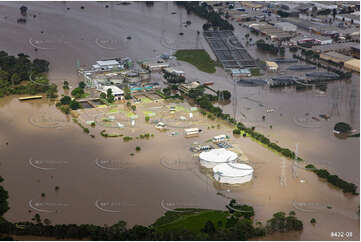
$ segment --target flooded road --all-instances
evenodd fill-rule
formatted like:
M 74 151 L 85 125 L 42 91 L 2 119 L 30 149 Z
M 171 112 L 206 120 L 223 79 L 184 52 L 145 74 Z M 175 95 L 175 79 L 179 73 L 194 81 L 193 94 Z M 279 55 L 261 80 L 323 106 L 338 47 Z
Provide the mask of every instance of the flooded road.
M 359 218 L 356 214 L 359 197 L 350 197 L 320 180 L 313 174 L 293 166 L 291 161 L 283 161 L 281 157 L 248 139 L 239 138 L 235 140 L 253 163 L 256 177 L 252 183 L 237 188 L 220 186 L 199 169 L 185 170 L 173 169 L 161 162 L 162 157 L 197 164 L 197 159 L 187 150 L 195 140 L 155 133 L 155 139 L 124 143 L 122 139 L 105 139 L 96 132 L 93 140 L 51 104 L 41 100 L 21 103 L 13 96 L 0 99 L 0 160 L 1 174 L 5 179 L 4 185 L 9 192 L 11 208 L 5 217 L 11 221 L 30 220 L 39 209 L 42 218 L 48 218 L 54 223 L 91 223 L 102 225 L 124 220 L 131 224 L 151 224 L 168 209 L 179 207 L 194 207 L 222 209 L 230 197 L 254 206 L 257 220 L 264 221 L 272 216 L 274 212 L 295 210 L 299 218 L 304 221 L 305 230 L 294 238 L 303 240 L 322 239 L 330 240 L 330 231 L 353 231 L 353 240 L 359 240 Z M 20 3 L 0 2 L 0 47 L 10 54 L 26 53 L 33 58 L 43 58 L 51 61 L 49 79 L 61 86 L 63 80 L 68 80 L 72 86 L 76 86 L 79 78 L 76 72 L 78 66 L 87 66 L 99 59 L 117 56 L 128 56 L 136 60 L 150 59 L 178 48 L 204 48 L 214 57 L 203 37 L 197 40 L 196 31 L 200 30 L 204 21 L 176 7 L 174 3 L 155 3 L 153 7 L 147 7 L 142 3 L 133 3 L 127 6 L 115 5 L 105 8 L 105 3 L 81 3 L 77 2 L 57 3 L 27 3 L 29 16 L 26 25 L 17 24 L 16 19 L 20 17 Z M 230 103 L 223 108 L 232 115 L 234 111 L 239 120 L 278 141 L 279 145 L 298 151 L 298 155 L 359 186 L 359 138 L 337 139 L 332 132 L 333 126 L 340 121 L 348 122 L 359 131 L 359 77 L 355 74 L 350 82 L 331 82 L 324 94 L 316 90 L 298 91 L 294 89 L 270 89 L 263 87 L 235 86 L 221 68 L 213 75 L 200 72 L 188 63 L 178 62 L 177 68 L 184 70 L 188 80 L 214 81 L 214 89 L 227 89 L 237 96 L 235 109 Z M 332 113 L 332 119 L 303 123 L 304 118 Z M 211 128 L 199 141 L 206 140 L 221 132 Z M 314 216 L 318 222 L 315 228 L 308 222 Z M 179 24 L 191 19 L 192 24 L 187 28 Z M 232 129 L 223 127 L 222 132 L 231 134 Z M 134 152 L 137 145 L 142 147 L 141 153 Z M 101 168 L 99 164 L 114 168 L 110 170 Z M 266 115 L 266 120 L 262 122 L 262 115 Z M 268 108 L 275 111 L 267 113 Z M 179 38 L 179 32 L 185 33 Z M 84 4 L 85 10 L 79 9 Z M 131 152 L 137 153 L 130 157 Z

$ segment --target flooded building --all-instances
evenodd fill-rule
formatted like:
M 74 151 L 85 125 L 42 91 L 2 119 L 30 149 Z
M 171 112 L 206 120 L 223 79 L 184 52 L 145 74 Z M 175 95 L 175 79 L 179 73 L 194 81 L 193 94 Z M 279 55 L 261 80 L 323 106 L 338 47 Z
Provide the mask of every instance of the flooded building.
M 337 52 L 333 51 L 329 51 L 331 52 L 328 52 L 320 54 L 320 59 L 328 61 L 331 61 L 335 63 L 344 63 L 352 59 L 352 57 L 346 56 Z
M 242 77 L 250 77 L 251 75 L 251 73 L 249 69 L 245 68 L 246 69 L 231 69 L 231 74 L 233 78 Z
M 350 60 L 345 62 L 344 64 L 344 68 L 346 68 L 346 69 L 358 72 L 360 72 L 360 60 L 358 59 L 353 58 Z
M 266 66 L 268 71 L 271 72 L 277 72 L 279 67 L 277 63 L 272 61 L 266 61 Z
M 112 95 L 116 98 L 114 99 L 118 100 L 122 99 L 124 95 L 124 91 L 118 87 L 116 86 L 103 86 L 101 92 L 107 94 L 109 88 L 110 89 L 112 90 Z
M 253 177 L 254 169 L 250 166 L 246 164 L 236 163 L 224 163 L 222 164 L 216 165 L 213 169 L 214 176 L 215 180 L 216 180 L 221 183 L 232 184 L 240 184 L 244 183 L 249 182 L 251 181 Z
M 201 165 L 207 168 L 212 168 L 219 164 L 236 162 L 238 158 L 237 154 L 231 151 L 222 148 L 218 149 L 215 149 L 208 151 L 201 152 L 199 156 Z

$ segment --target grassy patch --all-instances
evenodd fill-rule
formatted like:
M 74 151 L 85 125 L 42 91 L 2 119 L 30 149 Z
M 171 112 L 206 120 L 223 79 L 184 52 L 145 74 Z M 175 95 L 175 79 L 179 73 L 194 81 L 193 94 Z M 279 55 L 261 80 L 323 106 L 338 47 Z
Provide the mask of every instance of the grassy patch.
M 175 107 L 177 113 L 178 112 L 187 112 L 186 108 L 184 106 L 178 105 Z
M 142 103 L 146 103 L 144 104 L 148 103 L 152 103 L 153 102 L 150 98 L 144 97 L 142 98 L 141 99 Z
M 179 60 L 187 62 L 193 65 L 198 69 L 201 71 L 209 73 L 215 73 L 216 71 L 215 65 L 215 61 L 213 61 L 205 50 L 201 49 L 196 49 L 198 50 L 177 50 L 175 55 L 177 58 L 177 60 Z
M 146 115 L 144 116 L 152 117 L 157 115 L 153 112 L 151 111 L 150 111 L 144 111 L 142 112 Z
M 229 213 L 225 211 L 209 210 L 191 210 L 184 213 L 171 212 L 167 212 L 163 219 L 163 220 L 158 219 L 154 225 L 156 230 L 163 231 L 170 231 L 186 229 L 193 232 L 200 232 L 204 227 L 207 221 L 212 221 L 216 227 L 223 226 L 226 224 L 226 219 Z M 218 225 L 220 220 L 222 225 Z
M 134 119 L 138 117 L 136 114 L 130 111 L 127 113 L 127 117 L 129 118 L 133 118 Z
M 113 109 L 110 109 L 108 113 L 117 113 L 120 111 L 116 108 L 111 108 Z

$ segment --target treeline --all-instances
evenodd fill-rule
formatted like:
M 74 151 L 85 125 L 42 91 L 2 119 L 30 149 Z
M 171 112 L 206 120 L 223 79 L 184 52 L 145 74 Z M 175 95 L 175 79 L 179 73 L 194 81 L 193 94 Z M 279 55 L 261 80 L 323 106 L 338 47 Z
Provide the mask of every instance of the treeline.
M 185 78 L 184 76 L 177 75 L 172 73 L 164 72 L 163 76 L 167 81 L 167 82 L 175 84 L 180 83 L 184 83 L 186 79 Z
M 259 39 L 261 40 L 256 41 L 256 45 L 258 49 L 269 52 L 276 55 L 277 55 L 279 52 L 281 56 L 284 56 L 285 52 L 285 48 L 284 47 L 280 47 L 273 45 L 275 44 L 270 44 L 266 43 L 263 39 Z
M 189 97 L 197 104 L 202 108 L 206 110 L 212 114 L 216 117 L 221 118 L 221 119 L 230 121 L 233 125 L 237 122 L 232 118 L 231 118 L 229 114 L 223 113 L 223 110 L 219 107 L 215 107 L 212 103 L 219 100 L 221 95 L 222 95 L 224 100 L 228 100 L 231 98 L 231 94 L 228 90 L 218 91 L 217 90 L 217 95 L 205 94 L 204 91 L 204 86 L 200 86 L 198 87 L 190 90 L 188 94 L 185 94 Z
M 345 181 L 340 178 L 336 175 L 333 175 L 329 173 L 326 169 L 317 169 L 314 165 L 310 164 L 305 167 L 305 168 L 314 172 L 315 173 L 321 178 L 325 179 L 330 183 L 335 186 L 339 188 L 341 188 L 344 193 L 351 193 L 354 195 L 359 195 L 357 192 L 357 185 Z
M 210 29 L 211 27 L 215 30 L 234 30 L 234 28 L 232 24 L 227 21 L 227 20 L 222 18 L 220 14 L 214 11 L 212 6 L 208 4 L 204 2 L 203 1 L 201 5 L 200 2 L 177 2 L 175 3 L 179 6 L 184 6 L 187 11 L 188 14 L 192 12 L 198 16 L 207 20 L 207 23 L 203 25 L 203 30 L 206 31 Z
M 44 75 L 38 75 L 49 72 L 49 62 L 45 60 L 39 59 L 34 59 L 32 62 L 27 55 L 21 53 L 16 56 L 9 56 L 7 52 L 3 51 L 0 51 L 0 97 L 16 94 L 29 94 L 33 95 L 39 93 L 45 93 L 46 91 L 48 97 L 52 98 L 56 97 L 57 88 L 55 84 L 49 84 L 49 82 Z M 36 81 L 29 81 L 31 75 Z
M 283 148 L 276 144 L 272 142 L 266 137 L 262 134 L 259 133 L 254 130 L 254 128 L 248 128 L 243 124 L 240 122 L 238 122 L 236 130 L 238 129 L 239 131 L 235 131 L 232 133 L 239 133 L 240 135 L 241 131 L 242 131 L 263 144 L 272 149 L 280 153 L 284 156 L 291 159 L 295 159 L 296 157 L 295 153 L 287 148 Z M 298 158 L 298 160 L 303 160 L 300 158 Z
M 269 219 L 264 227 L 261 222 L 254 223 L 253 218 L 255 214 L 252 206 L 237 204 L 233 199 L 227 207 L 229 211 L 219 212 L 228 216 L 224 220 L 220 220 L 215 224 L 211 221 L 215 219 L 210 216 L 208 221 L 201 225 L 199 231 L 191 231 L 183 227 L 177 228 L 173 227 L 163 230 L 158 228 L 190 215 L 196 216 L 202 212 L 212 211 L 217 212 L 216 210 L 192 209 L 185 209 L 184 212 L 177 212 L 169 211 L 152 225 L 148 226 L 136 225 L 128 229 L 125 222 L 121 221 L 111 226 L 98 226 L 90 224 L 85 224 L 79 225 L 73 224 L 51 225 L 47 218 L 42 221 L 38 213 L 34 217 L 34 222 L 11 223 L 4 220 L 0 220 L 0 233 L 11 235 L 27 235 L 53 237 L 57 239 L 76 239 L 99 240 L 110 241 L 117 240 L 122 241 L 147 240 L 151 241 L 156 240 L 160 241 L 181 240 L 213 240 L 248 240 L 248 239 L 262 236 L 276 232 L 282 232 L 299 231 L 303 230 L 303 223 L 295 217 L 295 212 L 291 211 L 288 216 L 283 212 L 275 213 L 271 219 Z
M 0 184 L 0 223 L 1 221 L 1 217 L 9 210 L 8 201 L 7 201 L 9 197 L 8 198 L 8 193 Z M 1 184 L 4 180 L 0 175 L 0 182 Z

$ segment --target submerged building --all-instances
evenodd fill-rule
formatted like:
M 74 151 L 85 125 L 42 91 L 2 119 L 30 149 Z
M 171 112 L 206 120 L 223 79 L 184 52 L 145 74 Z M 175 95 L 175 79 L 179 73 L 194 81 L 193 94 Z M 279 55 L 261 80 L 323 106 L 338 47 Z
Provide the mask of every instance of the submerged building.
M 214 149 L 209 151 L 201 152 L 199 156 L 201 165 L 207 168 L 212 168 L 219 164 L 230 163 L 236 162 L 238 158 L 237 154 L 231 151 L 229 151 L 223 148 L 219 148 L 221 149 Z
M 246 164 L 238 163 L 221 163 L 223 164 L 216 165 L 213 169 L 214 177 L 218 182 L 230 184 L 240 184 L 248 182 L 252 180 L 253 176 L 254 169 L 250 166 Z

